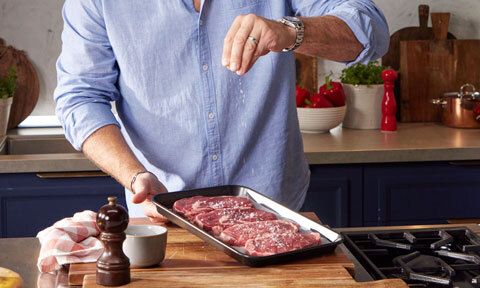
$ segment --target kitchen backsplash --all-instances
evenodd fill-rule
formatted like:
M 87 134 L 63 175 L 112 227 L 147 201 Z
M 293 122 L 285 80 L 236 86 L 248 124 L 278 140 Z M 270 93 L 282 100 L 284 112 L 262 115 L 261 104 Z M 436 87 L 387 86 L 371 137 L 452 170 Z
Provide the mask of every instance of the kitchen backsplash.
M 55 63 L 61 49 L 61 33 L 63 25 L 61 17 L 61 10 L 64 0 L 0 0 L 0 38 L 4 38 L 7 44 L 12 45 L 18 49 L 25 50 L 37 70 L 40 82 L 40 98 L 32 115 L 54 115 L 54 103 L 52 95 L 56 85 Z M 391 33 L 405 27 L 418 25 L 418 4 L 426 4 L 430 6 L 430 12 L 451 12 L 450 31 L 460 39 L 480 39 L 480 18 L 477 13 L 480 9 L 480 0 L 430 0 L 424 1 L 402 0 L 374 0 L 383 11 L 388 21 Z M 332 71 L 337 77 L 345 65 L 323 60 L 319 60 L 318 70 L 319 84 L 323 83 L 324 76 Z

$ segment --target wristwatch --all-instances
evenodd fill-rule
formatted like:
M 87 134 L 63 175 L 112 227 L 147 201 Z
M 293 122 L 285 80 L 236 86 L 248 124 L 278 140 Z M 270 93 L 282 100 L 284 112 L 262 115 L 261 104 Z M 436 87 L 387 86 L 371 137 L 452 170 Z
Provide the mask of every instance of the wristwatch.
M 304 25 L 302 21 L 298 18 L 290 16 L 285 16 L 279 20 L 282 23 L 287 26 L 295 28 L 296 32 L 296 40 L 293 46 L 283 49 L 283 51 L 292 51 L 296 49 L 302 44 L 304 37 Z

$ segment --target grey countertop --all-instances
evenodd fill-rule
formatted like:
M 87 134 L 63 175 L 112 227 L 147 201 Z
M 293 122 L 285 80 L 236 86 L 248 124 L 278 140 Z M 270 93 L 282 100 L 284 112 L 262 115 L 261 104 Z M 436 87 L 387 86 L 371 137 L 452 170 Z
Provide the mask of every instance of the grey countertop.
M 383 133 L 379 130 L 360 130 L 338 127 L 325 134 L 303 134 L 303 144 L 306 157 L 310 164 L 338 164 L 361 163 L 404 162 L 480 160 L 480 129 L 459 129 L 447 127 L 439 123 L 399 123 L 397 132 L 391 133 Z M 0 156 L 0 173 L 45 172 L 76 171 L 95 171 L 100 170 L 81 153 L 77 152 L 66 142 L 61 128 L 23 128 L 9 131 L 6 141 L 0 138 L 0 154 L 7 154 Z M 2 153 L 2 141 L 6 144 Z

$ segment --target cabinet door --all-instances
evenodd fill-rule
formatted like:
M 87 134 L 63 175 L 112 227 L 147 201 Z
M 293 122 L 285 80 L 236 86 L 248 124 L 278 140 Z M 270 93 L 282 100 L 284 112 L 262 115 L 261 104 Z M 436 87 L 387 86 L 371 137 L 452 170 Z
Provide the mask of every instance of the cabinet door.
M 364 203 L 365 225 L 400 225 L 446 223 L 446 219 L 465 218 L 480 218 L 480 212 L 479 206 L 480 200 L 480 166 L 455 166 L 445 162 L 436 162 L 434 163 L 382 164 L 365 165 L 365 180 Z
M 38 232 L 65 217 L 71 217 L 74 213 L 86 210 L 98 211 L 101 206 L 108 203 L 107 196 L 114 196 L 118 197 L 118 203 L 126 207 L 123 187 L 110 177 L 61 178 L 53 179 L 43 179 L 30 172 L 22 174 L 0 174 L 0 237 L 35 237 Z
M 362 169 L 361 165 L 310 165 L 311 175 L 310 184 L 305 202 L 302 210 L 315 212 L 322 222 L 332 227 L 345 227 L 362 226 Z

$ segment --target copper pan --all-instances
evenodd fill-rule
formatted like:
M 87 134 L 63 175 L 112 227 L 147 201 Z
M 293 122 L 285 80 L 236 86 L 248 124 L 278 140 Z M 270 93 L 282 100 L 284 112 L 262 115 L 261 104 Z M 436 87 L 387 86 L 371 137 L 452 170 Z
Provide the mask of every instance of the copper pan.
M 475 92 L 475 88 L 470 84 L 466 84 L 461 87 L 460 92 L 452 92 L 443 94 L 441 98 L 432 100 L 432 104 L 441 105 L 442 109 L 442 120 L 443 124 L 451 127 L 462 128 L 480 128 L 480 116 L 474 112 L 475 105 L 480 105 L 480 92 Z M 467 91 L 469 87 L 471 91 Z

